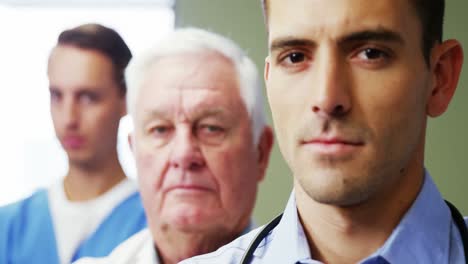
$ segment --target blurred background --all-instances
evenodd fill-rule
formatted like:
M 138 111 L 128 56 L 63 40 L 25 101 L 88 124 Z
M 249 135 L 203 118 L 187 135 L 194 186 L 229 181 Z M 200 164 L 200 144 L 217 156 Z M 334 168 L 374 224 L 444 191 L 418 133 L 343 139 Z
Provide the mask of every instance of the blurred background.
M 60 31 L 82 23 L 97 22 L 116 29 L 126 41 L 134 54 L 155 42 L 176 27 L 187 26 L 197 26 L 226 35 L 240 44 L 255 61 L 260 72 L 263 72 L 263 65 L 267 52 L 267 37 L 263 22 L 260 0 L 46 0 L 0 0 L 0 77 L 2 82 L 0 91 L 0 205 L 15 201 L 29 194 L 35 189 L 46 186 L 63 176 L 66 171 L 66 159 L 55 137 L 49 111 L 49 98 L 46 71 L 47 58 Z M 426 165 L 445 198 L 451 201 L 467 216 L 468 209 L 468 155 L 465 151 L 468 147 L 468 63 L 468 58 L 461 76 L 458 89 L 447 113 L 439 118 L 430 120 L 426 148 Z M 292 187 L 291 174 L 275 146 L 266 179 L 262 183 L 254 214 L 257 224 L 263 224 L 283 210 Z M 468 8 L 468 0 L 448 0 L 446 10 L 445 38 L 456 38 L 461 41 L 468 55 L 468 19 L 465 13 Z M 127 145 L 126 136 L 131 129 L 128 119 L 124 118 L 121 124 L 119 151 L 124 168 L 131 177 L 136 177 L 132 158 Z

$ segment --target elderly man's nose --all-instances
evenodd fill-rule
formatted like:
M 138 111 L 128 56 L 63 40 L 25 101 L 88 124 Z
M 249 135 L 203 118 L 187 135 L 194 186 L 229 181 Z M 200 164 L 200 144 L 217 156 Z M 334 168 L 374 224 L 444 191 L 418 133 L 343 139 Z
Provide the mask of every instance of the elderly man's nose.
M 172 151 L 171 160 L 171 164 L 174 168 L 178 168 L 186 170 L 197 170 L 205 166 L 205 161 L 201 152 L 198 141 L 196 139 L 191 133 L 178 133 L 175 137 L 174 142 L 174 146 Z

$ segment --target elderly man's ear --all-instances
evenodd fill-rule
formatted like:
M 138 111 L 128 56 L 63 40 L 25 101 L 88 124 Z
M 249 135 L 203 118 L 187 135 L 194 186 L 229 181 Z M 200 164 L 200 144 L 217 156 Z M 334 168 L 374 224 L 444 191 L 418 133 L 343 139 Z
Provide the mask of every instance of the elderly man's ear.
M 259 174 L 259 181 L 263 180 L 266 174 L 267 166 L 268 168 L 269 160 L 274 141 L 274 136 L 271 127 L 267 126 L 266 125 L 260 137 L 257 147 L 257 161 L 259 166 L 258 167 L 260 171 Z
M 133 147 L 134 147 L 133 144 L 134 146 L 133 138 L 133 134 L 134 133 L 130 132 L 127 137 L 128 142 L 130 149 L 133 154 L 135 154 Z

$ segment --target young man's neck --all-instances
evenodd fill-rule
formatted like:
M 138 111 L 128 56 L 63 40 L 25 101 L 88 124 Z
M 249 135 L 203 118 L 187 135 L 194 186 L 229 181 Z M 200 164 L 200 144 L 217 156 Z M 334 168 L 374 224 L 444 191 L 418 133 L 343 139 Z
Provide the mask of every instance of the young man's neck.
M 69 170 L 63 181 L 64 189 L 68 200 L 73 201 L 84 201 L 96 198 L 106 192 L 126 178 L 126 176 L 119 162 L 117 156 L 115 158 L 89 164 L 78 163 L 70 161 L 69 164 Z
M 423 183 L 424 173 L 422 169 L 419 173 L 414 171 L 409 175 L 402 176 L 402 181 L 396 184 L 396 193 L 392 192 L 370 201 L 356 206 L 343 207 L 321 204 L 314 201 L 299 187 L 296 188 L 296 198 L 299 216 L 308 240 L 312 258 L 327 263 L 356 263 L 372 254 L 382 246 L 415 200 Z

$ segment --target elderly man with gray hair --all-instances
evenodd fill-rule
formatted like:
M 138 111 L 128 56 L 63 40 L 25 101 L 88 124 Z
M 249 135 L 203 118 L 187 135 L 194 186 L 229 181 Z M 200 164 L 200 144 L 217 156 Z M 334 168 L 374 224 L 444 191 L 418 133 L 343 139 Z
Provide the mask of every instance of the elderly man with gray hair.
M 273 132 L 266 122 L 260 80 L 255 65 L 234 42 L 216 34 L 194 28 L 176 30 L 146 53 L 132 60 L 126 72 L 128 88 L 128 107 L 134 123 L 134 132 L 128 137 L 136 160 L 139 184 L 149 228 L 138 233 L 117 247 L 106 259 L 83 259 L 78 263 L 175 263 L 192 256 L 213 251 L 251 229 L 251 215 L 255 202 L 258 184 L 264 177 L 273 143 Z

